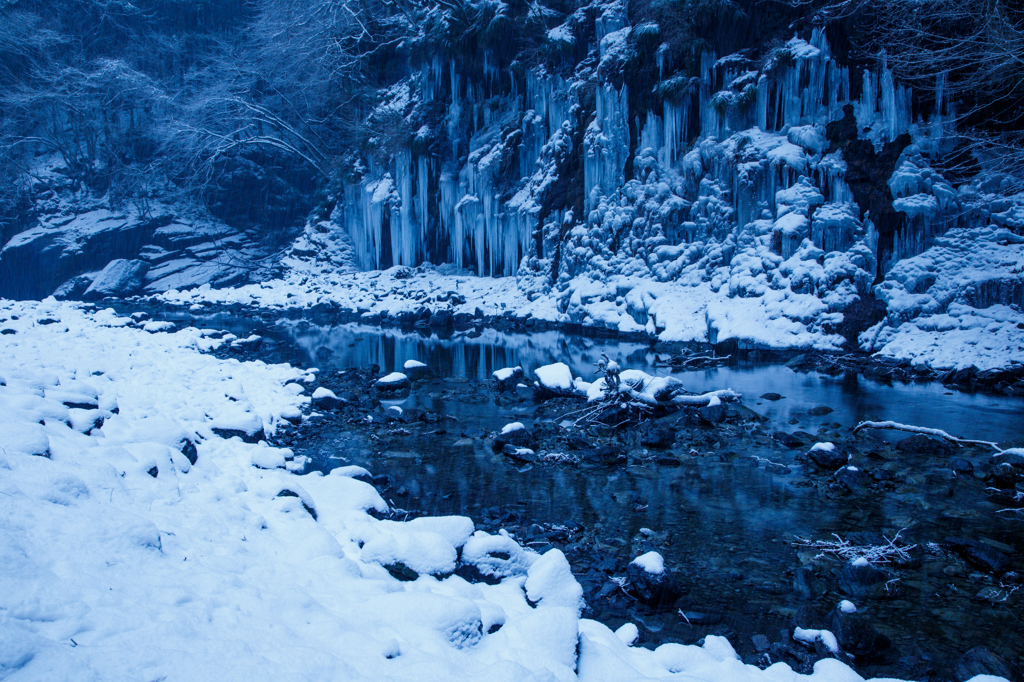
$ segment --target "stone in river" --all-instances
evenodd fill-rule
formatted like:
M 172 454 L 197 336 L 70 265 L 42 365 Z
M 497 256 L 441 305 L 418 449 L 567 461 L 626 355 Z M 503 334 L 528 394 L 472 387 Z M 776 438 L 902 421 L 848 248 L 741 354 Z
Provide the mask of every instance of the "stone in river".
M 975 567 L 990 573 L 1002 573 L 1010 568 L 1010 559 L 1005 553 L 984 543 L 969 538 L 947 537 L 942 544 L 962 557 L 968 563 Z
M 776 401 L 780 400 L 785 397 L 777 393 L 772 392 L 768 392 L 760 396 L 763 399 L 771 401 Z
M 949 464 L 950 468 L 958 475 L 966 475 L 968 476 L 972 474 L 974 470 L 973 464 L 969 461 L 961 457 L 954 457 Z
M 954 668 L 954 676 L 958 682 L 965 682 L 978 675 L 990 675 L 1011 680 L 1015 679 L 1014 672 L 1008 662 L 984 646 L 979 646 L 969 650 L 959 659 Z
M 644 447 L 659 449 L 665 449 L 670 447 L 674 444 L 676 436 L 672 430 L 664 428 L 656 427 L 647 431 L 642 438 L 641 443 Z
M 858 559 L 846 563 L 841 570 L 839 578 L 839 587 L 846 595 L 854 597 L 876 597 L 881 595 L 884 591 L 887 578 L 886 574 L 863 559 Z
M 933 438 L 923 434 L 915 434 L 899 441 L 895 447 L 899 452 L 914 453 L 929 453 L 950 455 L 954 450 L 954 446 L 950 443 L 946 441 Z
M 634 559 L 627 567 L 626 575 L 627 581 L 627 590 L 641 602 L 655 609 L 666 608 L 671 608 L 683 593 L 670 570 L 664 566 L 664 561 L 660 554 L 652 551 Z
M 814 407 L 808 410 L 808 414 L 812 416 L 824 416 L 833 412 L 834 411 L 831 407 L 822 405 Z
M 861 660 L 879 662 L 891 658 L 895 652 L 890 639 L 876 630 L 866 615 L 855 612 L 847 612 L 838 607 L 832 611 L 830 627 L 842 650 Z

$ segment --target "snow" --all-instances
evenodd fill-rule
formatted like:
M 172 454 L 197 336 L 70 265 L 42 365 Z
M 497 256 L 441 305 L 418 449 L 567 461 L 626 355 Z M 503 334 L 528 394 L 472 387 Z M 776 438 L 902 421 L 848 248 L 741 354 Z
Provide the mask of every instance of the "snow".
M 804 629 L 799 627 L 795 627 L 792 639 L 813 645 L 815 642 L 820 640 L 824 646 L 834 653 L 838 654 L 840 650 L 835 636 L 831 631 L 827 630 Z
M 851 562 L 851 565 L 857 567 L 865 567 L 870 565 L 870 563 L 867 559 L 863 557 L 859 557 Z
M 839 609 L 844 613 L 848 614 L 857 612 L 857 607 L 851 602 L 847 600 L 843 600 L 839 602 Z
M 413 369 L 424 368 L 428 366 L 426 364 L 419 361 L 412 359 L 410 359 L 405 361 L 403 365 L 404 369 L 409 370 Z
M 326 388 L 321 386 L 316 388 L 312 394 L 311 399 L 315 401 L 322 398 L 332 398 L 337 399 L 337 396 L 330 390 Z
M 494 371 L 492 375 L 499 382 L 507 381 L 511 377 L 518 371 L 521 372 L 522 368 L 519 366 L 511 368 L 504 368 Z
M 405 374 L 398 372 L 393 372 L 386 375 L 377 381 L 381 384 L 397 384 L 402 383 L 408 380 L 408 378 Z
M 227 343 L 190 327 L 156 335 L 131 326 L 113 313 L 50 300 L 42 302 L 0 302 L 0 313 L 16 334 L 0 336 L 0 400 L 4 408 L 4 452 L 0 460 L 0 632 L 5 670 L 14 679 L 314 679 L 579 680 L 664 679 L 797 680 L 784 663 L 763 670 L 743 664 L 725 638 L 706 636 L 702 647 L 667 643 L 653 650 L 629 647 L 637 628 L 613 630 L 580 616 L 582 591 L 561 551 L 537 555 L 504 533 L 477 532 L 467 517 L 425 517 L 406 522 L 376 520 L 366 510 L 388 510 L 360 467 L 347 467 L 327 475 L 290 473 L 278 465 L 294 456 L 286 449 L 219 436 L 212 430 L 217 423 L 258 424 L 271 436 L 284 416 L 309 407 L 309 399 L 284 388 L 308 374 L 290 365 L 218 359 L 205 352 Z M 108 417 L 102 426 L 83 433 L 64 424 L 70 412 L 60 399 L 95 395 L 95 412 Z M 837 682 L 861 679 L 839 661 L 823 660 L 806 681 Z M 501 581 L 491 586 L 448 575 L 457 565 L 460 560 Z M 419 579 L 400 583 L 384 567 L 398 561 L 418 572 Z M 183 455 L 188 441 L 199 456 L 193 465 Z M 34 324 L 43 313 L 60 324 Z
M 504 425 L 500 431 L 501 435 L 505 435 L 511 433 L 515 431 L 523 430 L 525 427 L 523 423 L 519 422 L 512 422 Z
M 833 452 L 836 448 L 835 444 L 830 442 L 818 442 L 813 445 L 810 450 L 812 452 L 819 451 Z
M 544 387 L 556 391 L 568 391 L 572 388 L 573 380 L 571 371 L 565 363 L 560 362 L 536 368 L 533 373 L 537 376 L 539 384 Z
M 655 551 L 650 551 L 635 558 L 631 563 L 639 566 L 646 572 L 650 574 L 659 575 L 663 574 L 665 570 L 664 560 L 661 554 Z

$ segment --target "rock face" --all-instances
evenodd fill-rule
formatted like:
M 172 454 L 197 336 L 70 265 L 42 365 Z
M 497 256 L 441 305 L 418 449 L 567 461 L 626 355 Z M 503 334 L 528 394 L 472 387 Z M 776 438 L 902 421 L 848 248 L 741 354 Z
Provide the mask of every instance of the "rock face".
M 97 300 L 107 297 L 126 297 L 138 292 L 143 283 L 145 275 L 149 268 L 147 263 L 137 260 L 117 259 L 110 262 L 96 277 L 82 296 L 84 300 Z

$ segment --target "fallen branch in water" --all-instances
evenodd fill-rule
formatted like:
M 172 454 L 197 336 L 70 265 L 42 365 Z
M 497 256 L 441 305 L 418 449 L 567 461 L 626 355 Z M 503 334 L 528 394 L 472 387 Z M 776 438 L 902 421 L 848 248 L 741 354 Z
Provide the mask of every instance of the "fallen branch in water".
M 872 421 L 866 421 L 858 424 L 853 430 L 854 435 L 863 429 L 896 430 L 927 435 L 939 438 L 958 445 L 988 445 L 1000 453 L 1004 451 L 996 443 L 987 441 L 964 439 L 953 436 L 942 430 L 898 423 L 891 421 L 876 422 Z
M 895 544 L 904 529 L 899 530 L 891 540 L 883 536 L 887 544 L 881 545 L 854 545 L 843 539 L 837 534 L 833 533 L 834 541 L 825 540 L 811 541 L 805 538 L 797 536 L 794 546 L 820 550 L 820 552 L 814 559 L 818 559 L 830 554 L 846 559 L 855 559 L 862 558 L 872 563 L 889 563 L 894 560 L 905 561 L 910 560 L 909 551 L 917 547 L 917 545 L 899 546 Z

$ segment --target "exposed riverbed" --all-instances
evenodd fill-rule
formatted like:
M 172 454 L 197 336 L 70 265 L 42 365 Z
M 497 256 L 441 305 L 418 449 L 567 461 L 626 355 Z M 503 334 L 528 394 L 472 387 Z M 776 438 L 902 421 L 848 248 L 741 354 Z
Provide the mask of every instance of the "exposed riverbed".
M 1019 571 L 1024 565 L 1020 513 L 1005 513 L 1019 483 L 994 480 L 989 447 L 895 446 L 909 434 L 888 432 L 851 433 L 861 420 L 889 420 L 942 429 L 959 437 L 999 442 L 1004 447 L 1024 445 L 1024 399 L 947 391 L 940 383 L 887 385 L 852 373 L 833 376 L 744 360 L 716 368 L 675 374 L 693 392 L 731 387 L 745 396 L 722 423 L 712 424 L 679 412 L 637 429 L 563 428 L 566 414 L 582 406 L 568 399 L 541 402 L 493 388 L 492 371 L 519 365 L 527 372 L 551 362 L 566 362 L 575 376 L 591 377 L 602 352 L 626 367 L 663 375 L 672 369 L 652 366 L 667 358 L 643 344 L 566 336 L 550 331 L 521 335 L 479 330 L 448 337 L 296 320 L 160 312 L 162 320 L 263 336 L 262 347 L 243 356 L 319 368 L 319 383 L 352 401 L 343 410 L 321 414 L 278 436 L 315 470 L 353 464 L 370 469 L 382 494 L 399 513 L 463 514 L 488 531 L 503 528 L 541 552 L 553 546 L 565 551 L 586 594 L 590 615 L 615 627 L 627 621 L 638 623 L 642 643 L 695 642 L 708 633 L 725 634 L 748 663 L 785 661 L 799 669 L 820 654 L 792 642 L 793 627 L 836 629 L 835 607 L 842 598 L 855 602 L 860 620 L 890 640 L 852 661 L 862 674 L 921 679 L 952 679 L 960 656 L 981 645 L 1014 664 L 1024 665 Z M 877 545 L 897 536 L 903 546 L 918 545 L 899 567 L 883 564 L 878 584 L 852 583 L 844 562 L 799 545 L 798 538 Z M 671 608 L 652 609 L 637 602 L 616 584 L 632 558 L 651 548 L 663 554 L 684 594 Z M 534 434 L 540 462 L 516 461 L 494 451 L 491 435 L 512 420 L 523 422 Z M 401 368 L 407 359 L 425 362 L 433 374 L 414 383 L 410 392 L 382 401 L 368 389 L 373 378 Z M 858 475 L 838 476 L 805 458 L 812 444 L 829 441 L 849 455 Z M 973 538 L 1010 561 L 1002 570 L 987 570 L 949 547 L 949 538 Z M 651 444 L 650 432 L 659 427 L 673 432 L 675 442 Z

